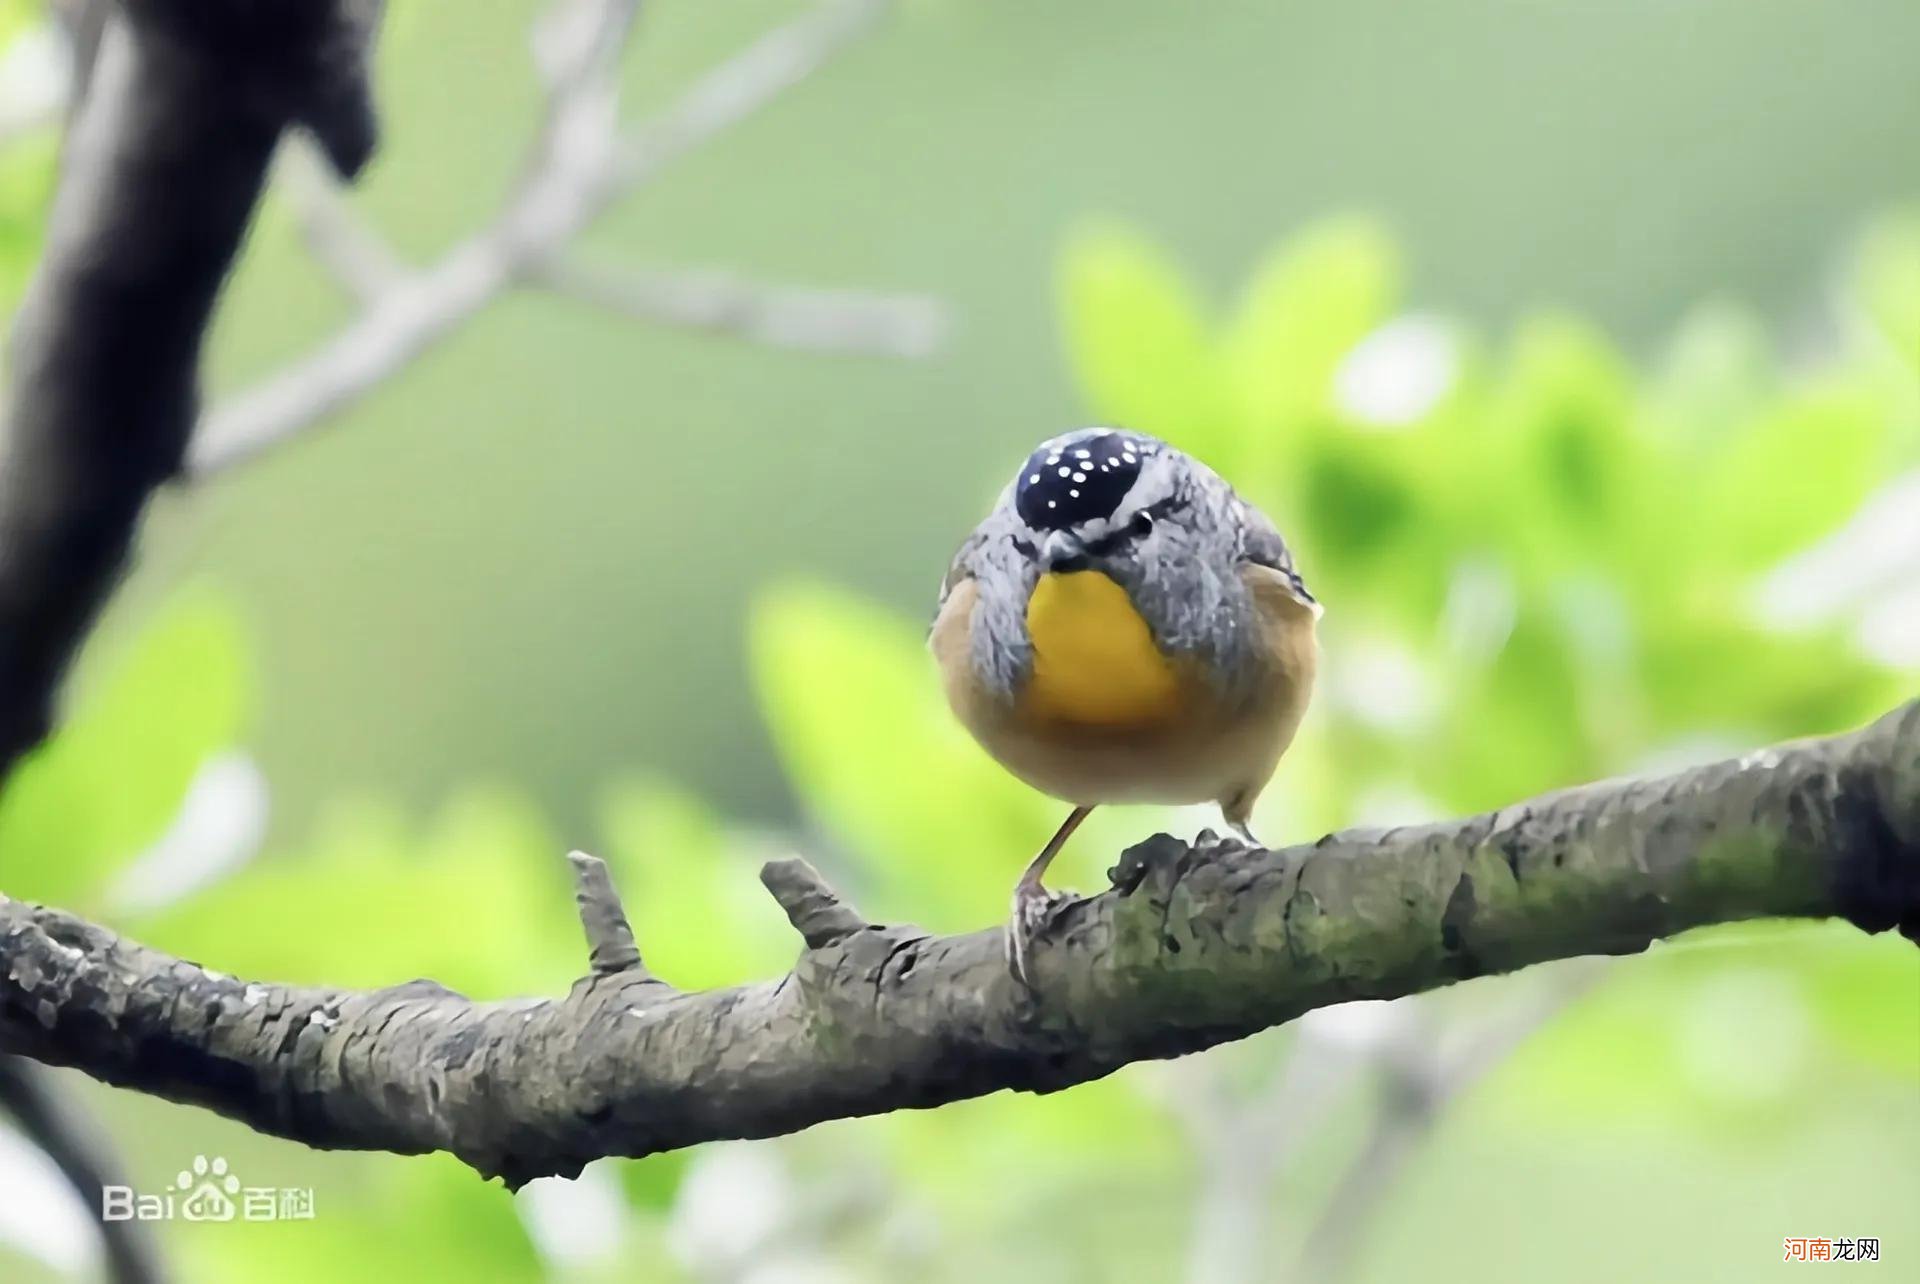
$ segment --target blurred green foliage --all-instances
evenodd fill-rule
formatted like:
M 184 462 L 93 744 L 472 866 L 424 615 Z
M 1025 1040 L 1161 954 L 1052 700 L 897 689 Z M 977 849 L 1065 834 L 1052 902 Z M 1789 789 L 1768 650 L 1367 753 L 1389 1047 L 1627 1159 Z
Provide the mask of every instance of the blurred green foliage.
M 239 627 L 230 606 L 205 595 L 180 599 L 159 615 L 122 655 L 109 658 L 107 671 L 72 703 L 56 736 L 21 764 L 0 796 L 0 851 L 25 855 L 9 860 L 8 893 L 87 911 L 98 909 L 110 874 L 163 834 L 203 761 L 238 742 L 251 692 Z
M 38 255 L 55 168 L 56 141 L 50 130 L 40 136 L 23 139 L 0 151 L 0 316 L 11 316 Z M 5 46 L 5 10 L 0 8 L 0 50 Z
M 33 131 L 0 150 L 0 316 L 11 315 L 37 256 L 55 171 L 56 139 L 52 128 Z M 0 0 L 0 57 L 11 51 L 19 37 L 33 29 L 38 21 L 38 6 L 30 0 Z
M 623 321 L 541 290 L 512 296 L 296 446 L 155 512 L 143 560 L 106 627 L 130 626 L 189 571 L 214 577 L 246 607 L 268 693 L 249 745 L 274 783 L 276 841 L 299 842 L 326 799 L 362 787 L 424 810 L 474 777 L 513 779 L 567 828 L 588 828 L 602 781 L 626 764 L 673 772 L 737 818 L 786 824 L 794 804 L 745 682 L 748 603 L 771 577 L 807 571 L 916 614 L 942 558 L 1030 442 L 1082 415 L 1047 302 L 1062 229 L 1098 210 L 1150 227 L 1208 299 L 1245 280 L 1276 233 L 1348 204 L 1385 213 L 1406 252 L 1407 297 L 1500 330 L 1539 301 L 1566 302 L 1640 361 L 1696 299 L 1733 299 L 1796 338 L 1818 301 L 1840 237 L 1872 211 L 1913 194 L 1911 156 L 1920 155 L 1920 7 L 1907 0 L 1857 0 L 1844 22 L 1802 0 L 1539 2 L 1227 0 L 1178 9 L 1158 0 L 912 0 L 846 56 L 610 213 L 580 250 L 591 263 L 712 266 L 753 279 L 929 292 L 953 307 L 953 342 L 927 363 L 837 360 Z M 428 263 L 485 219 L 514 179 L 539 106 L 526 29 L 551 0 L 504 0 L 482 6 L 389 5 L 378 74 L 385 138 L 352 203 L 412 262 Z M 209 395 L 237 393 L 328 340 L 354 306 L 311 260 L 288 201 L 269 199 L 221 309 L 209 357 Z M 646 7 L 626 76 L 624 107 L 637 120 L 661 108 L 719 59 L 820 0 L 667 1 Z
M 1337 706 L 1316 719 L 1345 799 L 1389 779 L 1406 781 L 1446 809 L 1480 808 L 1618 768 L 1675 737 L 1711 729 L 1745 741 L 1847 726 L 1884 709 L 1903 689 L 1900 677 L 1861 658 L 1840 625 L 1791 637 L 1763 628 L 1752 609 L 1757 576 L 1836 528 L 1913 453 L 1919 431 L 1912 378 L 1869 340 L 1905 341 L 1893 326 L 1851 337 L 1845 357 L 1808 378 L 1784 379 L 1747 318 L 1720 310 L 1691 319 L 1658 368 L 1643 377 L 1593 328 L 1558 314 L 1525 319 L 1501 349 L 1433 320 L 1414 338 L 1437 351 L 1377 354 L 1378 364 L 1432 362 L 1441 383 L 1404 421 L 1381 423 L 1342 391 L 1337 369 L 1391 381 L 1394 370 L 1367 371 L 1359 342 L 1395 315 L 1401 271 L 1391 241 L 1369 222 L 1334 221 L 1300 234 L 1268 259 L 1231 313 L 1214 317 L 1150 243 L 1111 228 L 1088 232 L 1068 249 L 1061 284 L 1076 369 L 1100 418 L 1156 432 L 1208 461 L 1278 518 L 1329 606 L 1328 638 L 1336 673 L 1342 651 L 1385 649 L 1420 673 L 1421 709 L 1389 711 L 1386 734 Z M 1920 269 L 1912 219 L 1892 220 L 1868 239 L 1849 314 L 1901 322 L 1880 285 Z M 1161 351 L 1157 362 L 1139 350 L 1141 334 Z
M 1092 415 L 1162 435 L 1205 459 L 1279 519 L 1329 610 L 1324 691 L 1258 820 L 1269 840 L 1300 838 L 1363 818 L 1476 809 L 1683 750 L 1839 729 L 1882 711 L 1914 683 L 1860 655 L 1843 623 L 1787 633 L 1760 623 L 1754 593 L 1776 564 L 1833 531 L 1914 452 L 1920 433 L 1920 214 L 1887 218 L 1861 237 L 1843 285 L 1832 352 L 1810 368 L 1776 352 L 1753 317 L 1719 306 L 1691 315 L 1654 362 L 1634 363 L 1579 317 L 1543 313 L 1496 339 L 1442 318 L 1403 315 L 1405 271 L 1393 236 L 1374 220 L 1338 218 L 1287 237 L 1225 308 L 1151 240 L 1121 224 L 1089 226 L 1065 247 L 1058 280 L 1066 353 Z M 213 886 L 151 911 L 113 910 L 115 876 L 170 828 L 203 765 L 248 740 L 262 701 L 238 609 L 206 590 L 183 595 L 89 658 L 59 733 L 19 769 L 0 801 L 6 892 L 107 916 L 134 936 L 236 974 L 373 986 L 427 975 L 477 997 L 561 990 L 581 963 L 557 827 L 512 786 L 473 784 L 422 818 L 382 796 L 334 797 L 304 833 Z M 1527 1046 L 1435 1147 L 1472 1175 L 1405 1207 L 1407 1269 L 1432 1264 L 1425 1209 L 1457 1217 L 1452 1186 L 1527 1188 L 1555 1157 L 1626 1134 L 1635 1150 L 1598 1180 L 1656 1187 L 1672 1165 L 1676 1208 L 1694 1177 L 1814 1162 L 1836 1141 L 1902 1153 L 1920 1073 L 1920 964 L 1912 950 L 1836 927 L 1757 925 L 1702 934 L 1629 962 Z M 753 1151 L 785 1176 L 789 1219 L 767 1251 L 808 1245 L 849 1277 L 1164 1279 L 1177 1271 L 1200 1162 L 1167 1107 L 1163 1068 L 1145 1067 L 1053 1097 L 992 1099 L 827 1128 Z M 810 581 L 771 589 L 755 609 L 748 643 L 755 690 L 786 772 L 816 829 L 806 845 L 874 914 L 963 931 L 999 918 L 1013 873 L 1060 813 L 990 763 L 945 712 L 922 645 L 923 622 Z M 333 1280 L 356 1270 L 435 1281 L 723 1278 L 673 1239 L 702 1151 L 614 1166 L 629 1223 L 618 1259 L 571 1267 L 541 1256 L 512 1199 L 444 1156 L 410 1160 L 309 1154 L 195 1113 L 100 1092 L 95 1098 L 131 1153 L 140 1185 L 158 1189 L 188 1153 L 221 1149 L 248 1178 L 317 1187 L 317 1218 L 283 1225 L 169 1226 L 165 1242 L 185 1280 Z M 753 872 L 786 838 L 733 826 L 680 782 L 635 775 L 603 789 L 592 844 L 611 861 L 652 966 L 686 987 L 756 980 L 786 967 L 796 943 Z M 48 130 L 0 149 L 0 314 L 12 312 L 43 238 L 56 146 Z M 1844 1151 L 1849 1226 L 1767 1225 L 1765 1233 L 1890 1230 L 1920 1182 Z M 1155 824 L 1191 831 L 1214 817 L 1106 809 L 1083 829 L 1064 870 L 1079 885 Z M 1330 1177 L 1325 1164 L 1278 1193 L 1276 1217 L 1315 1206 Z M 33 17 L 25 0 L 0 0 L 0 51 Z M 1444 1009 L 1499 1002 L 1500 981 L 1437 997 Z M 388 42 L 438 38 L 401 4 Z M 0 1276 L 22 1279 L 32 1268 L 0 1243 Z M 1284 1033 L 1259 1041 L 1256 1066 L 1285 1048 Z M 1739 1156 L 1718 1169 L 1692 1146 Z
M 1713 309 L 1689 319 L 1653 367 L 1641 371 L 1577 318 L 1541 315 L 1497 343 L 1437 317 L 1402 317 L 1395 241 L 1372 221 L 1336 219 L 1286 239 L 1232 307 L 1218 311 L 1147 238 L 1118 226 L 1091 227 L 1066 246 L 1059 281 L 1067 348 L 1095 416 L 1160 434 L 1209 461 L 1279 519 L 1328 609 L 1324 690 L 1258 821 L 1271 840 L 1301 838 L 1391 809 L 1454 813 L 1636 765 L 1678 745 L 1753 742 L 1847 727 L 1910 693 L 1913 678 L 1865 659 L 1840 623 L 1788 634 L 1758 622 L 1756 588 L 1777 563 L 1837 529 L 1920 441 L 1920 320 L 1910 305 L 1920 276 L 1920 218 L 1892 218 L 1862 239 L 1831 358 L 1790 374 L 1749 317 Z M 1631 962 L 1528 1045 L 1478 1108 L 1483 1126 L 1578 1139 L 1627 1128 L 1774 1153 L 1920 1081 L 1920 963 L 1911 949 L 1837 927 L 1762 925 L 1704 933 Z M 1173 1270 L 1194 1173 L 1152 1067 L 1052 1098 L 994 1099 L 837 1127 L 765 1147 L 818 1205 L 815 1246 L 866 1273 L 985 1271 L 1148 1279 Z M 173 904 L 115 919 L 137 937 L 236 974 L 365 986 L 427 975 L 479 998 L 564 988 L 581 961 L 561 856 L 567 841 L 513 788 L 462 790 L 424 823 L 378 799 L 337 799 L 307 839 Z M 923 648 L 923 624 L 822 584 L 773 588 L 755 611 L 749 644 L 757 693 L 788 774 L 818 828 L 808 845 L 878 915 L 964 930 L 998 919 L 1015 869 L 1061 813 L 995 767 L 947 715 Z M 0 807 L 9 891 L 100 912 L 117 868 L 166 830 L 201 765 L 246 740 L 256 698 L 241 625 L 220 598 L 199 592 L 160 612 L 130 645 L 90 658 L 63 729 L 23 767 Z M 335 1278 L 350 1261 L 442 1279 L 603 1278 L 596 1268 L 545 1266 L 506 1196 L 441 1159 L 343 1159 L 359 1177 L 327 1183 L 318 1219 L 295 1225 L 175 1229 L 169 1240 L 198 1279 Z M 639 776 L 605 789 L 597 827 L 653 966 L 679 985 L 723 985 L 777 973 L 796 945 L 753 870 L 783 840 L 733 828 L 681 785 Z M 622 1277 L 676 1278 L 665 1254 L 693 1155 L 618 1165 L 630 1223 Z M 1105 809 L 1071 848 L 1068 878 L 1096 883 L 1098 866 L 1157 824 L 1192 830 L 1212 816 Z M 291 1148 L 239 1138 L 251 1164 L 301 1170 Z M 1105 1199 L 1153 1209 L 1128 1234 L 1094 1216 Z M 1462 993 L 1497 1002 L 1495 981 Z
M 1920 388 L 1887 282 L 1920 270 L 1919 217 L 1891 218 L 1864 237 L 1843 303 L 1841 353 L 1814 371 L 1788 376 L 1751 319 L 1720 308 L 1692 317 L 1651 372 L 1638 372 L 1592 328 L 1562 315 L 1526 320 L 1499 350 L 1453 323 L 1395 320 L 1399 269 L 1392 240 L 1368 220 L 1335 220 L 1292 237 L 1257 271 L 1235 309 L 1218 317 L 1151 242 L 1114 226 L 1091 228 L 1067 247 L 1060 280 L 1069 351 L 1097 418 L 1154 432 L 1206 459 L 1277 517 L 1327 608 L 1323 691 L 1261 814 L 1262 833 L 1296 840 L 1364 818 L 1380 799 L 1430 815 L 1482 808 L 1641 764 L 1676 743 L 1740 745 L 1850 727 L 1910 696 L 1914 678 L 1863 657 L 1843 620 L 1795 634 L 1765 627 L 1755 606 L 1761 579 L 1785 558 L 1836 531 L 1920 446 Z M 1641 960 L 1532 1045 L 1520 1116 L 1586 1128 L 1621 1111 L 1670 1126 L 1786 1121 L 1779 1104 L 1796 1094 L 1845 1111 L 1820 1085 L 1867 1073 L 1920 1081 L 1920 961 L 1903 945 L 1832 927 L 1698 933 L 1696 944 Z M 995 916 L 1015 862 L 976 855 L 1030 848 L 1061 812 L 997 771 L 954 725 L 927 679 L 916 627 L 842 594 L 818 588 L 770 596 L 756 620 L 755 668 L 777 742 L 805 800 L 874 875 L 883 909 L 961 928 Z M 1358 377 L 1393 386 L 1395 361 L 1436 370 L 1417 407 L 1369 407 Z M 1707 1063 L 1786 1043 L 1746 1099 Z M 1069 850 L 1104 860 L 1154 823 L 1132 812 Z

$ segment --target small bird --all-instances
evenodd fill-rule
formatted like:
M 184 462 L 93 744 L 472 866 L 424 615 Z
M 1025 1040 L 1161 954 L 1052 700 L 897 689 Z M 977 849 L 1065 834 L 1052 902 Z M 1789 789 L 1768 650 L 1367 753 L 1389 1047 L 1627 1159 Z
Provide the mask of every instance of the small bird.
M 1071 804 L 1073 810 L 1015 883 L 1006 949 L 1012 973 L 1030 986 L 1032 946 L 1060 899 L 1041 884 L 1049 863 L 1097 804 L 1218 802 L 1228 827 L 1256 847 L 1248 816 L 1307 710 L 1317 662 L 1316 622 L 1322 613 L 1274 524 L 1204 464 L 1151 436 L 1096 426 L 1054 437 L 1032 453 L 985 520 L 964 541 L 943 581 L 930 641 L 953 712 L 990 755 L 1028 785 Z

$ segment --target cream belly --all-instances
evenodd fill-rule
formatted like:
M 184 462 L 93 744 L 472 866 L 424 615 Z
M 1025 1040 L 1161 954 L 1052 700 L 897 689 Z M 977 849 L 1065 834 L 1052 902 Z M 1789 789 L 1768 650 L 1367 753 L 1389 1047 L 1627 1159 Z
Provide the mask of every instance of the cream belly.
M 1312 612 L 1288 594 L 1276 574 L 1252 565 L 1244 570 L 1260 618 L 1261 676 L 1252 697 L 1228 708 L 1200 672 L 1161 656 L 1123 590 L 1096 571 L 1043 577 L 1028 607 L 1028 626 L 1034 649 L 1033 675 L 1011 703 L 981 689 L 972 674 L 969 630 L 975 593 L 972 583 L 956 586 L 934 627 L 932 642 L 955 713 L 991 755 L 1032 787 L 1077 805 L 1137 801 L 1176 804 L 1218 801 L 1231 819 L 1242 820 L 1293 737 L 1310 695 L 1316 656 Z

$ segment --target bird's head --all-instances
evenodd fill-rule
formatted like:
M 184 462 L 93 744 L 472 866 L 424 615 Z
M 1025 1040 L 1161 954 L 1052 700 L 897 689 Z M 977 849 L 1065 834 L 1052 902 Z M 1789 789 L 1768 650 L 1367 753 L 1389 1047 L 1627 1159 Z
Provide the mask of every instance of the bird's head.
M 1023 464 L 1011 490 L 1016 513 L 1033 537 L 1018 544 L 1044 574 L 1111 569 L 1123 559 L 1147 559 L 1170 533 L 1169 526 L 1193 521 L 1198 514 L 1186 495 L 1187 473 L 1196 466 L 1188 457 L 1152 437 L 1110 428 L 1086 428 L 1058 436 L 1042 444 Z

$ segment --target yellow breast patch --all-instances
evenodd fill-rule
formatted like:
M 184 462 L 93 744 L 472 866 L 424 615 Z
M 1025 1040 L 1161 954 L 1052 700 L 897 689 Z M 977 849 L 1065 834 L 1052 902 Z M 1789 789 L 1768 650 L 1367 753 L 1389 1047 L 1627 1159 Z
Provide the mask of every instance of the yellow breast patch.
M 1111 728 L 1146 727 L 1166 723 L 1180 711 L 1181 685 L 1177 672 L 1156 646 L 1145 623 L 1121 586 L 1099 571 L 1077 571 L 1042 575 L 1028 603 L 1026 621 L 1034 652 L 1031 678 L 1021 694 L 1022 713 L 1035 719 Z

